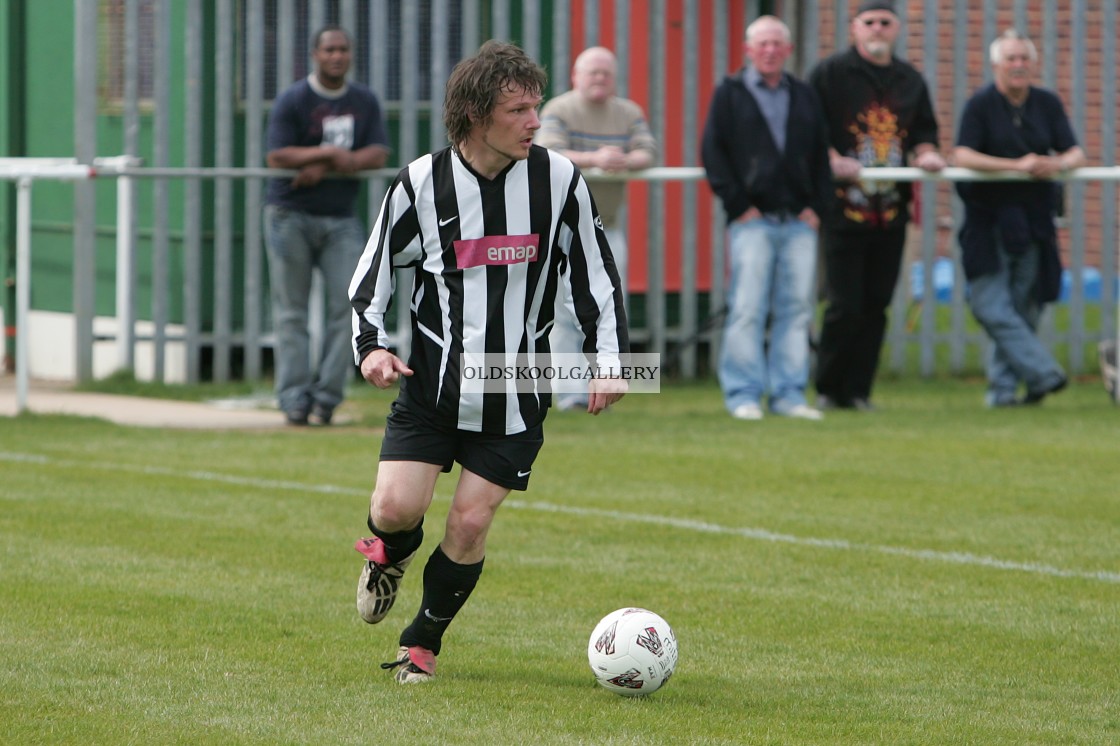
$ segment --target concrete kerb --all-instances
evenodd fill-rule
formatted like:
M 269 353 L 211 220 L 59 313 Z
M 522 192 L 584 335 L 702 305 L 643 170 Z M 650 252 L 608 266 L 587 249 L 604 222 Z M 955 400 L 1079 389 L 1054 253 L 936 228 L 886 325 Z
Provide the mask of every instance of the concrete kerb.
M 27 411 L 37 414 L 61 414 L 104 419 L 122 425 L 145 427 L 189 429 L 251 429 L 288 427 L 283 414 L 273 405 L 269 408 L 260 408 L 259 403 L 203 402 L 189 402 L 74 391 L 58 383 L 36 381 L 29 387 Z M 17 415 L 17 403 L 14 376 L 0 376 L 0 416 L 9 417 Z

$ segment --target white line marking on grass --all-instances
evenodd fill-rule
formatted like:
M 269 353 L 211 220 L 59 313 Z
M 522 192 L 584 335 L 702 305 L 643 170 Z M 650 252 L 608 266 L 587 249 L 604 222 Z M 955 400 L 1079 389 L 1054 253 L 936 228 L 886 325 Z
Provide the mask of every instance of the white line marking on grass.
M 183 471 L 162 467 L 140 465 L 112 464 L 100 462 L 84 462 L 59 459 L 43 456 L 5 452 L 0 452 L 0 461 L 33 463 L 70 468 L 87 468 L 161 476 L 170 476 L 259 488 L 332 494 L 355 494 L 354 489 L 334 485 L 310 484 L 277 480 L 269 480 L 198 470 Z
M 861 543 L 840 539 L 827 539 L 781 534 L 758 528 L 732 527 L 700 521 L 649 514 L 567 506 L 545 502 L 508 499 L 503 504 L 513 509 L 602 518 L 623 522 L 651 524 L 704 533 L 737 536 L 755 540 L 844 551 L 877 553 L 914 559 L 983 567 L 1055 577 L 1092 580 L 1120 585 L 1120 573 L 1101 571 L 1092 572 L 1069 570 L 1039 563 L 1022 563 L 963 552 L 946 552 Z M 162 467 L 75 461 L 51 458 L 47 456 L 0 451 L 0 461 L 37 464 L 68 468 L 93 468 L 111 471 L 176 477 L 265 489 L 332 494 L 356 494 L 359 490 L 343 486 L 260 479 L 200 470 L 183 471 Z
M 0 460 L 8 461 L 12 462 L 44 464 L 50 462 L 49 458 L 41 455 L 14 453 L 4 452 L 0 452 Z
M 962 552 L 946 552 L 867 544 L 838 539 L 824 539 L 775 533 L 763 529 L 730 527 L 699 521 L 646 514 L 566 506 L 549 503 L 506 499 L 504 505 L 514 508 L 611 519 L 621 521 L 659 525 L 705 533 L 739 536 L 757 540 L 848 551 L 870 552 L 924 560 L 985 567 L 1057 577 L 1085 579 L 1120 584 L 1120 573 L 1104 571 L 1091 572 L 1068 570 L 1039 563 L 1021 563 Z

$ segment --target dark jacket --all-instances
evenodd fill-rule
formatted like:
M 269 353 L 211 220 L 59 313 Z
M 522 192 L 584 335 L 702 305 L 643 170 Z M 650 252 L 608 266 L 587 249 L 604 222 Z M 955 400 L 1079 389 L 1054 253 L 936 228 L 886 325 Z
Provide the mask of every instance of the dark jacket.
M 753 206 L 764 212 L 789 212 L 795 214 L 809 206 L 820 216 L 831 191 L 831 180 L 823 116 L 816 96 L 810 87 L 787 73 L 782 76 L 789 86 L 790 101 L 784 152 L 779 152 L 758 104 L 745 85 L 743 71 L 725 78 L 716 89 L 711 102 L 702 138 L 702 159 L 711 188 L 721 199 L 730 223 Z
M 820 98 L 829 130 L 829 143 L 840 155 L 855 158 L 865 166 L 906 166 L 906 156 L 922 143 L 938 146 L 938 127 L 927 86 L 921 74 L 910 64 L 893 57 L 888 66 L 876 66 L 861 57 L 854 47 L 821 61 L 810 75 L 809 82 Z M 829 213 L 824 216 L 825 227 L 833 230 L 856 231 L 901 228 L 909 218 L 908 205 L 911 195 L 911 185 L 905 182 L 838 183 Z
M 965 208 L 965 219 L 959 234 L 964 272 L 968 280 L 999 271 L 1000 265 L 995 241 L 997 234 L 1008 253 L 1022 253 L 1033 243 L 1041 249 L 1037 289 L 1038 301 L 1045 302 L 1056 300 L 1060 294 L 1061 266 L 1054 219 L 1059 191 L 1051 181 L 1023 182 L 958 182 L 957 187 Z M 1065 152 L 1078 144 L 1060 100 L 1052 91 L 1032 87 L 1023 108 L 1015 113 L 1007 100 L 992 83 L 975 92 L 963 110 L 956 144 L 989 155 L 1006 158 L 1018 158 L 1033 152 L 1042 155 Z

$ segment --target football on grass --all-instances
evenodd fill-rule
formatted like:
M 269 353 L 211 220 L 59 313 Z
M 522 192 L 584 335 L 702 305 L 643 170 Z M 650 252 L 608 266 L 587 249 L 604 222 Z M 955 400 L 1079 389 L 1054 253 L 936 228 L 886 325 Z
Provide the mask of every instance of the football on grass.
M 650 694 L 664 685 L 672 675 L 678 659 L 678 649 L 676 636 L 669 624 L 657 614 L 641 608 L 623 608 L 610 613 L 601 620 L 592 632 L 588 646 L 589 664 L 599 684 L 610 691 L 623 696 L 638 696 Z

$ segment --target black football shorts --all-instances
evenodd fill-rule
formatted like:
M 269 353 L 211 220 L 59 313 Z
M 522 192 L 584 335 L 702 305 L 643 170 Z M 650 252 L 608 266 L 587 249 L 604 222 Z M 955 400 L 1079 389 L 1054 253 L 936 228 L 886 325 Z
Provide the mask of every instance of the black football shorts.
M 380 455 L 381 461 L 415 461 L 440 465 L 444 472 L 450 472 L 454 462 L 458 462 L 466 469 L 493 483 L 508 489 L 522 491 L 526 490 L 533 465 L 544 441 L 543 428 L 540 423 L 523 432 L 510 435 L 498 435 L 444 427 L 412 411 L 409 406 L 398 400 L 393 402 L 388 418 Z

